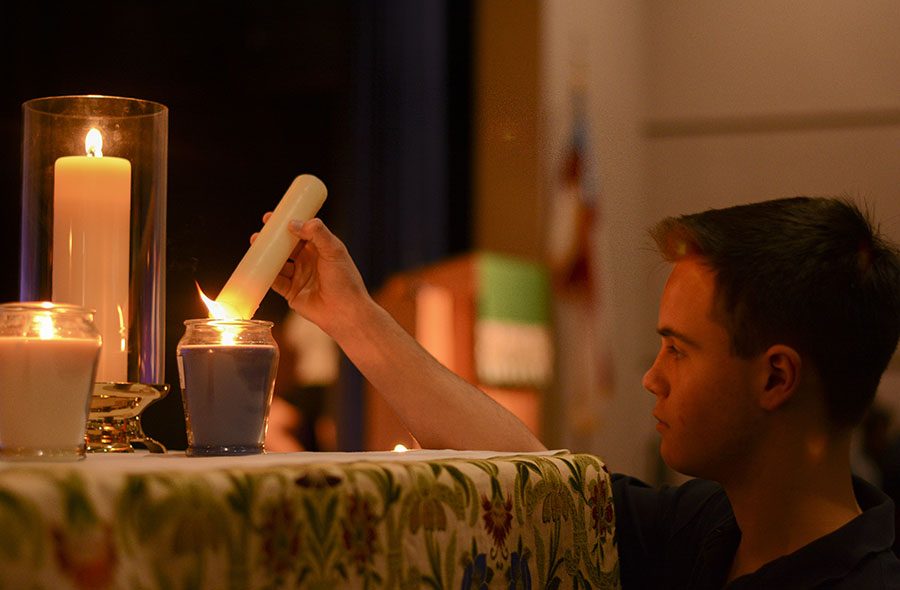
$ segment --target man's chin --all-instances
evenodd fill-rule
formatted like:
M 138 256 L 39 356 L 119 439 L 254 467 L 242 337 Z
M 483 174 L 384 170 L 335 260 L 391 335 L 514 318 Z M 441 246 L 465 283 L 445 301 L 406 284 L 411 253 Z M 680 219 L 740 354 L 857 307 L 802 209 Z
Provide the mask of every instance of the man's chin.
M 681 476 L 692 478 L 709 478 L 703 475 L 704 471 L 696 463 L 691 461 L 668 448 L 663 440 L 660 447 L 660 456 L 667 467 Z

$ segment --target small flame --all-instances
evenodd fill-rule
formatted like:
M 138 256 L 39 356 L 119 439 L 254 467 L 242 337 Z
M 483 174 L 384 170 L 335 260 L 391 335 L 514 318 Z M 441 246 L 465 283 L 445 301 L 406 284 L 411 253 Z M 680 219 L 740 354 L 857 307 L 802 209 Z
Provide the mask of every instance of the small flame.
M 92 157 L 103 157 L 102 153 L 103 141 L 101 132 L 95 128 L 91 128 L 86 135 L 85 142 L 85 147 L 87 156 Z
M 195 283 L 201 298 L 208 310 L 210 319 L 225 321 L 241 319 L 234 314 L 229 312 L 227 307 L 207 297 L 197 283 Z M 214 323 L 214 327 L 221 333 L 222 337 L 221 343 L 227 345 L 234 345 L 239 330 L 236 326 L 228 325 L 226 322 L 221 325 Z
M 404 445 L 400 443 L 396 444 L 393 450 L 393 452 L 401 453 L 409 451 L 408 450 L 408 448 Z
M 45 340 L 55 338 L 56 334 L 55 326 L 52 318 L 49 313 L 47 314 L 41 314 L 34 316 L 33 320 L 37 327 L 40 339 Z
M 209 316 L 212 319 L 223 320 L 240 319 L 229 313 L 228 309 L 223 305 L 207 297 L 203 292 L 198 283 L 195 283 L 201 298 L 208 310 Z

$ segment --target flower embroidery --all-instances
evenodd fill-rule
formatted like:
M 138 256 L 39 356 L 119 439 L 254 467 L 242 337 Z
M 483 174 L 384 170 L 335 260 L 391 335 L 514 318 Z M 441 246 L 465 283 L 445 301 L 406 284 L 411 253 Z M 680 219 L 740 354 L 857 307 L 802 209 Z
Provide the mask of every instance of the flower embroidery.
M 52 531 L 56 559 L 61 571 L 70 579 L 76 588 L 87 590 L 108 588 L 112 586 L 117 560 L 111 529 L 108 525 L 92 526 L 92 530 L 75 537 L 69 537 L 64 530 L 56 528 Z
M 421 526 L 427 531 L 446 530 L 447 526 L 447 518 L 440 500 L 435 497 L 429 490 L 420 494 L 413 502 L 411 507 L 409 524 L 410 530 L 414 535 Z
M 566 500 L 566 492 L 561 484 L 554 483 L 544 498 L 542 505 L 542 522 L 558 522 L 564 518 L 567 519 L 568 515 Z
M 504 546 L 505 540 L 511 528 L 512 516 L 512 502 L 509 496 L 504 500 L 501 493 L 495 493 L 490 501 L 486 496 L 482 495 L 482 507 L 484 511 L 483 518 L 486 531 L 492 536 L 495 547 L 500 548 Z
M 300 554 L 301 534 L 300 525 L 297 520 L 294 507 L 286 500 L 282 500 L 267 507 L 261 528 L 263 559 L 267 571 L 280 577 L 289 571 L 296 557 Z
M 608 497 L 607 481 L 604 478 L 591 483 L 589 489 L 590 496 L 588 502 L 591 508 L 592 524 L 595 531 L 602 536 L 610 532 L 614 516 L 613 507 L 612 503 Z
M 528 562 L 532 552 L 527 548 L 523 549 L 522 539 L 520 536 L 517 550 L 512 553 L 510 557 L 510 565 L 506 575 L 508 583 L 508 590 L 531 590 L 531 577 Z
M 377 520 L 367 499 L 355 494 L 348 494 L 346 516 L 342 521 L 343 537 L 344 545 L 351 559 L 355 564 L 359 573 L 363 572 L 367 564 L 371 562 L 375 553 L 376 531 Z
M 295 484 L 302 488 L 320 490 L 318 489 L 333 488 L 339 485 L 343 482 L 343 478 L 338 475 L 332 474 L 322 469 L 311 469 L 299 477 L 295 480 Z
M 493 569 L 489 567 L 486 554 L 477 552 L 474 540 L 473 541 L 471 555 L 466 554 L 463 558 L 464 571 L 461 590 L 487 590 L 493 577 Z

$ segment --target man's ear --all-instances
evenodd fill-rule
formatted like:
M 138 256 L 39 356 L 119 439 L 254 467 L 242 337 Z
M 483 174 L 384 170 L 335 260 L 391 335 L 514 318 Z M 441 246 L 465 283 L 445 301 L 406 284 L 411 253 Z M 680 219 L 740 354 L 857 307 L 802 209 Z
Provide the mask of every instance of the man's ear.
M 800 382 L 802 362 L 799 353 L 791 347 L 781 344 L 770 347 L 763 355 L 763 360 L 765 364 L 766 378 L 765 384 L 760 396 L 760 405 L 764 410 L 771 411 L 780 407 L 790 399 L 797 390 Z

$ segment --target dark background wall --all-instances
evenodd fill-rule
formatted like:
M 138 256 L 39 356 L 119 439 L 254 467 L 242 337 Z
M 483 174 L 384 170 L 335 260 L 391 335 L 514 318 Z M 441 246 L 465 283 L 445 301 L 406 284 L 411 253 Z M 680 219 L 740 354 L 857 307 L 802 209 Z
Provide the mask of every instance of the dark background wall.
M 262 213 L 273 208 L 296 174 L 315 173 L 329 186 L 329 198 L 320 215 L 347 244 L 372 290 L 390 274 L 466 250 L 470 245 L 470 139 L 471 5 L 460 1 L 323 2 L 153 3 L 98 0 L 87 3 L 19 2 L 5 5 L 0 23 L 0 194 L 0 301 L 18 300 L 18 277 L 21 162 L 21 102 L 41 96 L 90 93 L 139 97 L 169 106 L 166 378 L 174 393 L 146 411 L 145 430 L 173 448 L 184 448 L 185 438 L 174 353 L 184 319 L 205 316 L 194 287 L 195 280 L 210 295 L 218 292 L 247 248 L 249 235 L 260 227 Z M 361 378 L 348 364 L 343 370 L 338 419 L 340 448 L 354 451 L 362 444 Z M 270 292 L 255 317 L 277 321 L 288 311 L 281 298 Z

